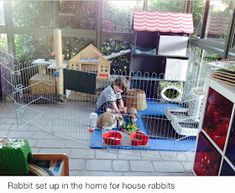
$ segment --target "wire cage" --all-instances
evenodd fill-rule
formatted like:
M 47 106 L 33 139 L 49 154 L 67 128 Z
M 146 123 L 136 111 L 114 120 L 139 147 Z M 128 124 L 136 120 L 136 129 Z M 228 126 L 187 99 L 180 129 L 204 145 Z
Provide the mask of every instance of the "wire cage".
M 199 95 L 194 93 L 192 88 L 196 89 L 201 88 L 203 94 L 203 86 L 206 80 L 190 80 L 178 82 L 166 80 L 164 78 L 164 74 L 120 71 L 113 71 L 108 79 L 104 79 L 94 78 L 94 73 L 81 74 L 80 71 L 70 73 L 68 78 L 65 72 L 63 76 L 64 95 L 57 94 L 58 78 L 58 69 L 54 70 L 47 67 L 43 72 L 44 76 L 40 74 L 40 65 L 29 63 L 22 65 L 15 65 L 14 58 L 6 53 L 1 53 L 0 62 L 4 99 L 9 99 L 20 105 L 16 112 L 18 126 L 26 128 L 30 130 L 41 130 L 56 135 L 72 139 L 89 140 L 91 148 L 108 148 L 131 149 L 178 151 L 188 151 L 194 149 L 197 132 L 200 111 L 203 98 Z M 135 121 L 131 119 L 132 112 L 123 113 L 121 117 L 111 112 L 105 112 L 113 116 L 108 117 L 113 120 L 111 127 L 111 131 L 106 128 L 97 129 L 95 124 L 100 117 L 104 112 L 97 112 L 96 105 L 96 101 L 103 89 L 112 84 L 117 77 L 122 77 L 128 79 L 128 89 L 137 90 L 143 94 L 136 101 L 140 100 L 141 104 L 143 108 L 137 109 L 134 113 L 136 117 Z M 194 128 L 193 133 L 181 132 L 177 123 L 182 127 L 186 124 Z M 131 107 L 130 100 L 124 100 L 126 106 Z M 76 73 L 75 79 L 67 79 L 73 77 L 72 73 Z M 125 97 L 136 97 L 138 95 L 122 96 Z M 167 100 L 163 95 L 167 93 Z M 169 88 L 166 93 L 166 87 Z M 7 59 L 8 63 L 4 63 Z M 80 73 L 78 77 L 77 72 Z M 66 83 L 68 80 L 70 84 Z

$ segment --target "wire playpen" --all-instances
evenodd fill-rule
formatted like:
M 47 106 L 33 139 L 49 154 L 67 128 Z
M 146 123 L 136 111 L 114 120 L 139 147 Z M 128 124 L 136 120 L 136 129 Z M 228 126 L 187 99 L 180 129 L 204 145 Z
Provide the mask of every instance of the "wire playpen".
M 202 107 L 205 80 L 170 81 L 164 80 L 164 74 L 118 71 L 111 71 L 110 79 L 102 79 L 92 78 L 88 75 L 94 75 L 86 69 L 87 73 L 84 79 L 80 78 L 71 79 L 72 75 L 66 75 L 66 71 L 71 71 L 71 69 L 64 68 L 64 85 L 65 95 L 58 95 L 56 91 L 58 74 L 56 69 L 45 68 L 41 65 L 31 63 L 31 62 L 21 65 L 15 65 L 14 57 L 4 52 L 0 52 L 0 60 L 1 80 L 3 99 L 13 101 L 17 106 L 16 112 L 18 127 L 30 130 L 39 130 L 67 138 L 83 140 L 90 140 L 90 148 L 110 148 L 133 149 L 187 151 L 194 150 L 195 141 L 198 131 L 200 115 L 200 111 Z M 135 125 L 138 129 L 135 136 L 123 130 L 123 128 L 117 129 L 112 133 L 121 133 L 122 141 L 120 145 L 115 144 L 115 140 L 119 140 L 116 134 L 109 139 L 108 144 L 103 138 L 105 133 L 110 132 L 100 129 L 90 130 L 91 124 L 91 113 L 96 113 L 96 102 L 99 95 L 104 88 L 111 84 L 114 79 L 121 76 L 128 79 L 129 86 L 130 91 L 142 91 L 137 94 L 124 93 L 124 102 L 126 102 L 126 106 L 131 106 L 131 101 L 135 101 L 134 107 L 138 110 L 138 119 Z M 139 133 L 142 137 L 147 136 L 148 143 L 145 145 L 137 142 Z M 77 89 L 70 89 L 75 87 Z

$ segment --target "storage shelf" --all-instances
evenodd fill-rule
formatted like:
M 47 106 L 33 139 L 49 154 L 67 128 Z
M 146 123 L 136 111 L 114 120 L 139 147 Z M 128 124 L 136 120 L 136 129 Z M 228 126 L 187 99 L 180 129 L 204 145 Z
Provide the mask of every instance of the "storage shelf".
M 205 107 L 204 109 L 203 118 L 200 123 L 201 131 L 199 135 L 198 140 L 195 159 L 194 164 L 194 171 L 196 175 L 220 175 L 227 176 L 225 175 L 234 176 L 235 174 L 235 123 L 234 119 L 235 105 L 235 88 L 229 85 L 213 80 L 209 80 L 208 85 L 208 89 Z M 215 152 L 213 153 L 217 160 L 214 159 L 215 165 L 206 165 L 203 161 L 202 155 L 210 153 L 211 152 Z M 211 156 L 210 159 L 213 159 Z

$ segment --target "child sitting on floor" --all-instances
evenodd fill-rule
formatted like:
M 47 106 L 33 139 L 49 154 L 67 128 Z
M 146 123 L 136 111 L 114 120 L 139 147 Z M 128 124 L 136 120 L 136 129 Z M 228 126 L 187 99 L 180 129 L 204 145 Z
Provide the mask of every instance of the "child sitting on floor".
M 118 77 L 113 83 L 113 84 L 107 87 L 103 90 L 98 98 L 96 105 L 96 107 L 99 112 L 104 112 L 108 110 L 111 110 L 112 112 L 119 113 L 126 113 L 127 109 L 127 107 L 125 107 L 123 102 L 121 93 L 126 90 L 127 86 L 127 80 L 126 78 L 122 78 Z

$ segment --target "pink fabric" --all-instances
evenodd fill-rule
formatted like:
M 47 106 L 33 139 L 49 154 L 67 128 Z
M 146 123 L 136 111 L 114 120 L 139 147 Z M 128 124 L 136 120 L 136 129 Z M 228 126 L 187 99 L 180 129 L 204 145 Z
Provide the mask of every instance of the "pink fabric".
M 193 25 L 192 14 L 186 13 L 180 13 L 160 12 L 148 12 L 136 11 L 134 15 L 134 30 L 139 31 L 148 31 L 152 32 L 156 31 L 161 32 L 184 33 L 190 34 L 193 33 Z

